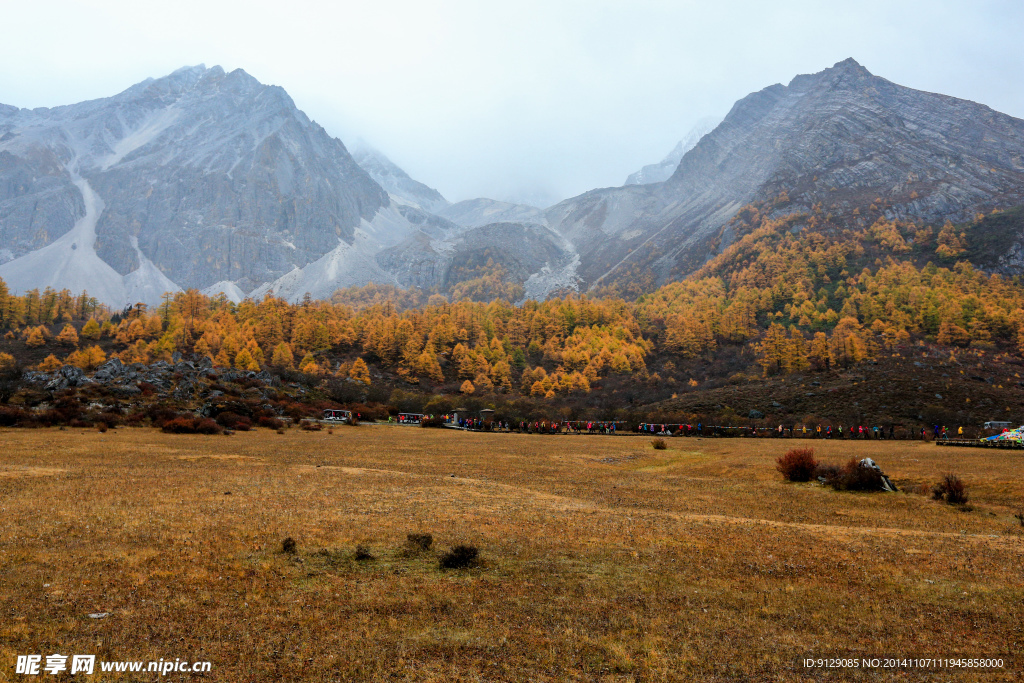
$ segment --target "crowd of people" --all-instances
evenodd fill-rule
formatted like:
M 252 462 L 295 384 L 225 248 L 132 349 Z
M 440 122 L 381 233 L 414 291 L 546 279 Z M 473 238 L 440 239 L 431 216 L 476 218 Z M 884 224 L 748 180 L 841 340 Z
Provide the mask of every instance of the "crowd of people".
M 780 424 L 775 426 L 759 427 L 752 425 L 745 427 L 724 427 L 720 426 L 706 427 L 700 423 L 695 424 L 674 424 L 640 423 L 638 431 L 665 436 L 704 436 L 707 429 L 716 435 L 726 434 L 753 437 L 835 439 L 888 440 L 913 438 L 913 432 L 902 428 L 897 433 L 897 425 L 892 423 L 887 426 L 881 425 L 820 425 L 788 425 Z M 948 440 L 953 431 L 946 426 L 934 425 L 932 431 L 934 440 Z M 956 430 L 956 438 L 964 438 L 964 428 L 960 425 Z M 920 438 L 926 441 L 928 430 L 923 426 L 920 431 Z
M 639 423 L 634 427 L 622 421 L 556 420 L 513 421 L 466 417 L 453 413 L 439 416 L 445 425 L 476 431 L 492 431 L 537 434 L 608 434 L 637 433 L 672 437 L 731 436 L 735 437 L 878 440 L 911 439 L 917 437 L 926 441 L 931 433 L 933 440 L 964 439 L 964 429 L 962 425 L 954 429 L 936 424 L 929 430 L 922 426 L 918 432 L 893 423 L 887 425 L 806 425 L 782 424 L 761 427 L 754 425 L 743 427 L 714 425 L 710 426 L 701 423 Z M 403 414 L 397 422 L 406 424 L 423 420 L 433 420 L 433 416 Z
M 791 425 L 780 424 L 775 426 L 761 427 L 754 425 L 739 427 L 714 425 L 708 426 L 701 423 L 640 423 L 632 429 L 622 421 L 565 421 L 547 420 L 521 421 L 517 424 L 506 420 L 487 420 L 444 415 L 445 423 L 469 430 L 512 432 L 536 434 L 607 434 L 611 435 L 629 432 L 671 437 L 714 436 L 735 436 L 761 438 L 849 439 L 858 440 L 889 440 L 915 438 L 914 432 L 896 424 L 882 425 Z M 934 440 L 949 439 L 954 432 L 957 438 L 964 438 L 964 429 L 961 425 L 954 431 L 946 426 L 934 425 L 932 431 Z M 928 437 L 928 430 L 922 426 L 919 437 L 925 441 Z
M 614 434 L 621 431 L 625 423 L 610 421 L 565 421 L 547 420 L 521 421 L 517 424 L 506 420 L 484 420 L 480 418 L 460 417 L 455 414 L 447 414 L 443 416 L 446 424 L 469 430 L 474 430 L 544 434 L 568 433 L 581 434 Z

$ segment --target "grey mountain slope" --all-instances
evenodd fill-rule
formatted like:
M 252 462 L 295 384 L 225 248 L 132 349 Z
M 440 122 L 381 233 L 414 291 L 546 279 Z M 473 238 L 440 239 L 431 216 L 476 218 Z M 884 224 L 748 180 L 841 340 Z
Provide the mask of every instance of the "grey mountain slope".
M 212 295 L 224 291 L 232 300 L 272 293 L 295 301 L 307 293 L 324 299 L 341 286 L 428 281 L 414 263 L 436 257 L 431 247 L 399 270 L 393 255 L 378 256 L 402 243 L 408 252 L 410 234 L 437 247 L 448 261 L 442 282 L 452 284 L 452 263 L 470 263 L 488 245 L 516 281 L 531 281 L 530 290 L 540 296 L 559 283 L 573 286 L 576 260 L 563 239 L 541 226 L 520 224 L 545 220 L 539 209 L 481 200 L 456 208 L 459 223 L 435 214 L 451 208 L 438 192 L 414 180 L 380 153 L 361 149 L 357 162 L 343 145 L 300 112 L 282 88 L 264 85 L 244 72 L 201 67 L 183 68 L 166 77 L 144 81 L 115 96 L 51 109 L 24 110 L 0 105 L 0 254 L 0 276 L 16 291 L 47 287 L 86 290 L 114 308 L 138 301 L 158 303 L 163 292 L 195 287 Z
M 505 269 L 508 281 L 524 285 L 530 298 L 544 298 L 554 290 L 576 289 L 575 270 L 577 255 L 561 236 L 543 225 L 500 222 L 473 228 L 443 239 L 437 239 L 421 230 L 401 243 L 378 254 L 377 263 L 396 278 L 400 285 L 444 292 L 462 280 L 467 272 L 490 262 Z
M 717 231 L 745 203 L 773 198 L 785 189 L 794 205 L 808 208 L 819 201 L 839 211 L 868 203 L 877 195 L 887 198 L 892 216 L 929 220 L 967 218 L 977 209 L 1020 203 L 1024 193 L 1024 122 L 976 103 L 903 87 L 871 74 L 851 58 L 817 74 L 795 77 L 788 86 L 774 85 L 738 101 L 722 122 L 683 157 L 675 173 L 665 183 L 595 190 L 553 206 L 546 213 L 550 225 L 561 231 L 581 252 L 580 276 L 589 287 L 605 283 L 647 257 L 660 282 L 685 274 L 701 264 Z
M 0 276 L 16 291 L 48 286 L 90 291 L 111 305 L 158 300 L 163 291 L 191 287 L 257 297 L 270 292 L 296 300 L 306 292 L 325 298 L 338 287 L 376 282 L 446 288 L 490 254 L 533 297 L 578 285 L 597 287 L 651 268 L 660 282 L 689 273 L 730 236 L 720 229 L 744 204 L 788 195 L 790 211 L 820 204 L 839 214 L 883 197 L 890 217 L 961 221 L 979 210 L 1024 203 L 1024 122 L 975 103 L 897 86 L 848 59 L 829 69 L 756 92 L 737 102 L 723 121 L 683 155 L 671 177 L 663 182 L 594 190 L 546 209 L 485 199 L 425 207 L 437 197 L 387 160 L 363 161 L 391 187 L 392 196 L 361 167 L 342 144 L 301 113 L 281 88 L 263 85 L 244 72 L 194 66 L 138 84 L 113 97 L 48 109 L 26 110 L 0 105 Z
M 672 176 L 683 156 L 699 142 L 702 137 L 713 130 L 721 122 L 721 118 L 705 117 L 698 121 L 684 137 L 680 140 L 669 154 L 657 164 L 646 165 L 640 170 L 628 176 L 625 185 L 642 185 L 663 182 Z
M 544 211 L 536 207 L 522 204 L 517 204 L 486 198 L 477 198 L 452 204 L 437 211 L 438 215 L 455 223 L 469 228 L 478 227 L 494 223 L 513 222 L 546 225 L 546 219 Z
M 448 201 L 435 189 L 413 179 L 403 170 L 379 151 L 364 143 L 353 146 L 351 152 L 354 159 L 396 202 L 436 213 L 449 205 Z
M 246 291 L 314 261 L 342 242 L 352 244 L 358 227 L 391 203 L 386 193 L 353 160 L 342 143 L 306 117 L 280 87 L 263 85 L 240 69 L 230 73 L 200 66 L 181 69 L 166 77 L 144 81 L 113 97 L 50 109 L 20 110 L 5 106 L 0 112 L 0 235 L 16 259 L 53 242 L 70 231 L 85 212 L 83 193 L 75 187 L 75 176 L 83 179 L 103 204 L 95 224 L 95 244 L 85 246 L 122 278 L 149 267 L 179 287 L 205 287 L 221 281 L 235 282 Z M 16 261 L 0 266 L 0 275 L 18 289 L 37 285 L 31 268 L 20 267 Z M 111 291 L 118 288 L 106 270 L 102 275 Z M 71 278 L 64 286 L 75 287 L 85 284 Z

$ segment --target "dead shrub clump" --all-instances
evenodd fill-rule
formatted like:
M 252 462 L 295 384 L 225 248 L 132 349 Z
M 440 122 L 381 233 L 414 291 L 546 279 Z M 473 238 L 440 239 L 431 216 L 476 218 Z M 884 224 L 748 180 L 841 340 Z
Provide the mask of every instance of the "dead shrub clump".
M 810 448 L 797 448 L 789 450 L 785 455 L 778 458 L 776 467 L 786 480 L 793 482 L 806 482 L 810 480 L 818 466 L 814 456 L 814 450 Z
M 282 553 L 289 554 L 295 554 L 297 551 L 297 543 L 294 538 L 288 537 L 283 540 L 282 545 Z
M 304 431 L 322 431 L 322 425 L 317 422 L 306 420 L 302 420 L 300 423 L 300 428 Z
M 951 505 L 958 504 L 965 504 L 968 500 L 967 488 L 963 481 L 955 475 L 950 473 L 945 475 L 932 489 L 932 495 L 934 500 L 945 500 L 946 503 Z
M 816 468 L 815 476 L 823 479 L 825 484 L 839 491 L 885 491 L 883 475 L 879 469 L 863 465 L 852 457 L 844 466 L 838 467 L 830 465 L 821 465 Z
M 411 533 L 407 535 L 407 548 L 415 552 L 423 552 L 431 550 L 433 542 L 433 538 L 431 534 L 427 533 Z
M 222 432 L 222 428 L 215 420 L 208 418 L 200 418 L 193 416 L 180 416 L 165 422 L 162 427 L 162 431 L 166 433 L 183 434 L 218 434 Z
M 241 431 L 249 431 L 252 426 L 252 422 L 250 418 L 231 412 L 223 412 L 216 416 L 216 422 L 225 428 L 230 430 Z
M 1014 515 L 1014 516 L 1019 522 L 1022 527 L 1024 527 L 1024 508 L 1020 508 Z
M 360 543 L 356 548 L 354 554 L 354 559 L 361 562 L 372 561 L 376 559 L 368 547 Z
M 659 438 L 651 441 L 652 447 L 657 450 L 663 450 L 667 449 L 667 443 L 663 438 Z
M 258 426 L 276 430 L 284 428 L 285 424 L 281 419 L 270 416 L 260 416 L 257 420 Z
M 461 544 L 454 547 L 440 557 L 439 563 L 440 569 L 463 569 L 479 566 L 479 550 L 474 546 Z

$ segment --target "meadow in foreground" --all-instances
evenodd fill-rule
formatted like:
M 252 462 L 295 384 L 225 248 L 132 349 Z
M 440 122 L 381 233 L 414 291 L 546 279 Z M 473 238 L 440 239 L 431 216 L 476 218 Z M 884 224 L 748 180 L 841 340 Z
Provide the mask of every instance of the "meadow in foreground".
M 773 464 L 793 441 L 677 438 L 658 451 L 641 437 L 507 435 L 364 425 L 317 432 L 258 430 L 229 437 L 168 435 L 149 429 L 0 431 L 0 469 L 0 680 L 29 680 L 13 673 L 16 654 L 87 653 L 102 659 L 183 659 L 212 661 L 210 681 L 453 680 L 765 680 L 865 678 L 864 671 L 806 673 L 797 658 L 827 656 L 1010 656 L 1004 673 L 924 672 L 881 674 L 911 680 L 1015 680 L 1021 670 L 1024 530 L 1014 516 L 1024 499 L 1019 452 L 940 448 L 919 442 L 812 442 L 819 458 L 839 463 L 851 457 L 873 457 L 904 492 L 895 494 L 840 493 L 818 485 L 785 483 Z M 970 486 L 970 509 L 936 503 L 924 491 L 945 472 L 957 472 Z M 481 565 L 452 571 L 438 568 L 438 555 L 461 542 L 480 549 Z M 430 551 L 407 545 L 411 533 L 432 534 Z M 296 540 L 295 553 L 281 552 L 287 537 Z M 163 680 L 200 680 L 199 675 L 171 675 Z

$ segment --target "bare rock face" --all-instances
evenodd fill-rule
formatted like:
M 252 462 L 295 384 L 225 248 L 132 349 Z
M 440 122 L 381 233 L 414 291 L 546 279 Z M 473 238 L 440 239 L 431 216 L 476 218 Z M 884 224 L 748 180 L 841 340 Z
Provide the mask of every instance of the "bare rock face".
M 449 202 L 436 190 L 412 178 L 408 174 L 379 151 L 367 145 L 360 145 L 352 150 L 353 158 L 380 186 L 386 190 L 393 200 L 400 204 L 430 212 L 436 212 L 449 206 Z
M 665 183 L 595 190 L 547 209 L 547 220 L 579 249 L 582 259 L 580 274 L 590 287 L 610 280 L 647 254 L 660 281 L 690 272 L 706 258 L 709 240 L 746 202 L 773 199 L 785 190 L 792 201 L 807 207 L 819 202 L 842 211 L 869 204 L 877 197 L 886 199 L 891 216 L 931 221 L 968 219 L 976 210 L 1021 203 L 1024 193 L 1024 122 L 976 103 L 906 88 L 873 75 L 851 58 L 817 74 L 798 76 L 787 86 L 776 84 L 738 101 L 722 122 L 684 155 L 672 176 Z
M 321 257 L 342 242 L 352 242 L 357 227 L 391 202 L 386 192 L 355 163 L 342 143 L 306 117 L 280 87 L 263 85 L 240 69 L 230 73 L 202 66 L 183 69 L 161 79 L 145 81 L 113 97 L 50 109 L 20 110 L 9 107 L 0 108 L 0 235 L 13 260 L 53 243 L 74 229 L 88 212 L 89 191 L 95 194 L 94 209 L 82 235 L 59 254 L 50 254 L 48 261 L 81 261 L 81 253 L 92 252 L 100 259 L 87 270 L 116 296 L 118 284 L 127 298 L 132 287 L 113 281 L 133 273 L 153 281 L 153 287 L 203 287 L 230 280 L 246 291 Z M 18 289 L 51 284 L 71 287 L 85 283 L 33 280 L 34 268 L 6 264 L 0 274 Z

